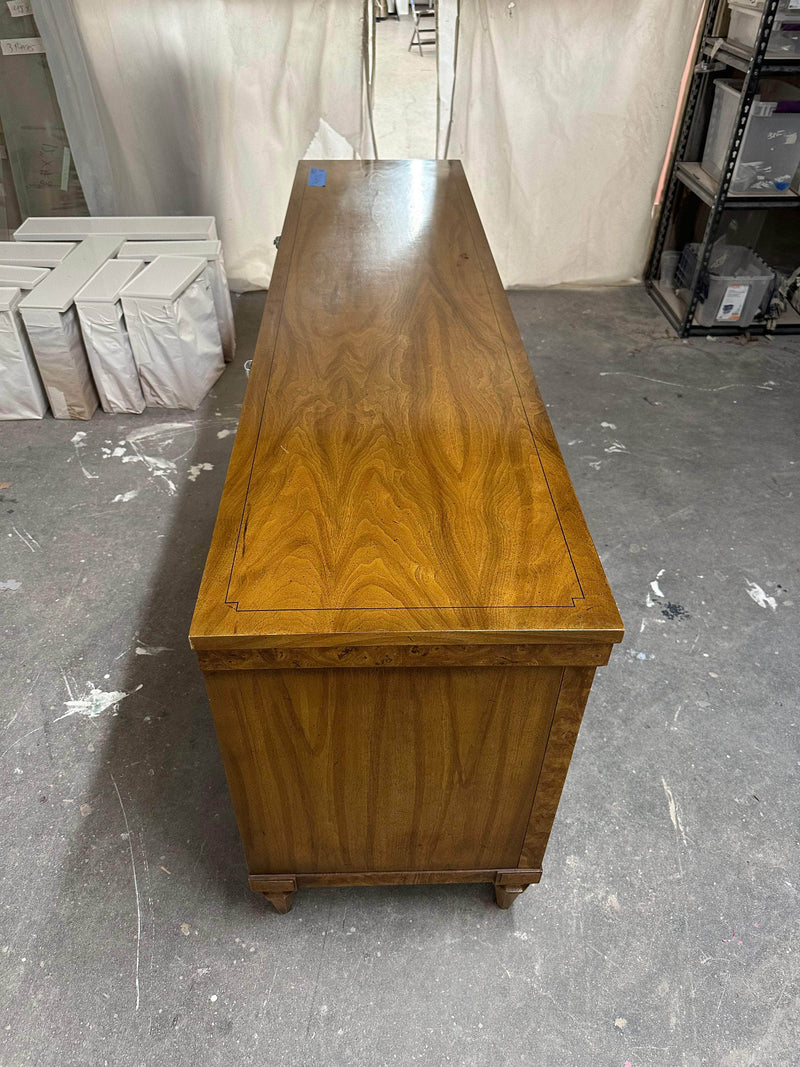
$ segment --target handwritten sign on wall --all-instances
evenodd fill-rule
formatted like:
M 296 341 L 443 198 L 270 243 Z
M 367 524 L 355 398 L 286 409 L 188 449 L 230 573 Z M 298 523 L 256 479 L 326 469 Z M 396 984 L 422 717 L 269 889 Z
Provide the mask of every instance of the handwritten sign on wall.
M 32 9 L 31 0 L 7 0 L 7 7 L 11 16 L 16 17 L 33 15 Z
M 4 56 L 22 55 L 44 53 L 45 49 L 41 38 L 16 38 L 0 40 L 0 50 Z

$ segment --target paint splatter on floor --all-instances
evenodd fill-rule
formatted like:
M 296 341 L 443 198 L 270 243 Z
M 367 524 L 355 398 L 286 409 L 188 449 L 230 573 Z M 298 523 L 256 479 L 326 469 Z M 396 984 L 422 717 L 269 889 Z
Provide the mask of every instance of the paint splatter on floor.
M 97 718 L 110 707 L 116 715 L 119 704 L 131 694 L 123 691 L 112 691 L 108 692 L 98 689 L 93 682 L 87 682 L 86 693 L 83 697 L 76 698 L 68 682 L 67 684 L 70 700 L 63 702 L 68 711 L 53 721 L 58 721 L 76 714 L 88 718 Z M 142 683 L 131 692 L 136 692 L 143 688 Z
M 662 568 L 658 573 L 653 581 L 650 582 L 650 587 L 651 593 L 649 592 L 646 597 L 646 606 L 651 607 L 655 606 L 654 596 L 659 599 L 663 599 L 664 595 L 659 584 L 660 580 L 666 571 Z
M 189 468 L 188 479 L 193 482 L 196 481 L 202 471 L 210 471 L 214 469 L 212 464 L 208 463 L 199 463 L 201 464 L 194 465 Z
M 84 464 L 81 454 L 86 447 L 87 431 L 77 431 L 71 439 L 71 443 L 73 444 L 76 458 L 81 468 L 84 477 L 88 479 L 98 479 L 98 475 L 89 471 Z
M 662 568 L 650 583 L 650 589 L 646 596 L 646 606 L 650 608 L 655 607 L 661 607 L 661 615 L 670 620 L 679 620 L 691 618 L 690 613 L 681 605 L 667 600 L 660 586 L 660 581 L 666 570 Z M 643 619 L 641 630 L 645 629 L 645 623 Z
M 135 654 L 139 656 L 156 656 L 173 650 L 172 648 L 164 646 L 151 646 L 139 643 L 135 650 Z
M 665 617 L 672 620 L 691 618 L 690 613 L 680 605 L 667 601 L 662 609 L 661 614 Z
M 41 549 L 40 543 L 23 527 L 21 533 L 16 526 L 12 526 L 12 531 L 29 549 L 33 553 Z
M 662 776 L 662 784 L 666 798 L 667 797 L 670 820 L 675 831 L 680 837 L 684 845 L 687 846 L 688 842 L 682 821 L 671 788 Z
M 765 609 L 770 608 L 774 611 L 777 609 L 777 600 L 773 597 L 768 595 L 761 586 L 754 582 L 746 580 L 747 592 L 751 599 L 759 606 Z
M 177 461 L 190 453 L 196 441 L 196 429 L 192 423 L 162 423 L 136 430 L 128 434 L 127 441 L 138 460 L 142 462 L 155 482 L 170 495 L 175 495 L 177 488 L 170 475 L 177 470 Z M 125 456 L 123 462 L 134 458 Z

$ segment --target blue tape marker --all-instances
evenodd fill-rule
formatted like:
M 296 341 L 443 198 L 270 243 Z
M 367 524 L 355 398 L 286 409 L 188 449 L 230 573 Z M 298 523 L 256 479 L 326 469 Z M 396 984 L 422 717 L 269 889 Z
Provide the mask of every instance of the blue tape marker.
M 315 187 L 324 187 L 326 184 L 326 170 L 312 167 L 309 174 L 308 185 Z

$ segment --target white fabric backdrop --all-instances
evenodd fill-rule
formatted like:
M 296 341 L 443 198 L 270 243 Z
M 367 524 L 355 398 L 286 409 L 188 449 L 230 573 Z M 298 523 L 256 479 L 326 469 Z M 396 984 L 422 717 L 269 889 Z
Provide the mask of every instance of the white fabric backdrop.
M 605 0 L 600 6 L 581 0 L 462 0 L 452 128 L 448 156 L 462 159 L 504 283 L 510 288 L 580 282 L 613 283 L 640 277 L 646 255 L 652 200 L 673 119 L 682 72 L 701 0 Z
M 374 153 L 367 110 L 371 0 L 33 0 L 77 165 L 93 214 L 214 213 L 223 239 L 231 283 L 236 290 L 267 285 L 274 258 L 273 237 L 279 232 L 297 159 L 371 157 Z M 605 0 L 601 11 L 582 0 L 440 0 L 438 152 L 442 155 L 449 131 L 449 158 L 462 158 L 505 283 L 512 286 L 618 282 L 640 277 L 646 251 L 652 199 L 672 120 L 682 71 L 701 0 Z M 457 61 L 450 123 L 452 70 L 457 28 Z
M 455 68 L 459 35 L 459 16 L 460 0 L 437 0 L 437 65 L 438 85 L 436 147 L 437 158 L 446 158 L 452 108 Z
M 75 158 L 92 214 L 215 214 L 231 283 L 237 289 L 267 286 L 274 258 L 273 237 L 279 234 L 296 162 L 305 155 L 335 158 L 373 155 L 364 108 L 364 71 L 365 3 L 351 0 L 34 0 L 34 13 L 46 45 Z

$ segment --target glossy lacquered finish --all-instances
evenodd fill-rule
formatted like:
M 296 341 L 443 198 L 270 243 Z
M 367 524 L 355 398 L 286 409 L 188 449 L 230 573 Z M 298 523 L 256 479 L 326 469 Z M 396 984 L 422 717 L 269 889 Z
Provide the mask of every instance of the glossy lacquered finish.
M 537 876 L 592 675 L 623 635 L 621 621 L 573 491 L 459 162 L 323 162 L 325 186 L 308 186 L 309 161 L 298 167 L 236 441 L 190 635 L 207 683 L 254 888 L 271 893 L 284 911 L 297 884 L 360 884 L 383 881 L 493 881 L 502 907 Z
M 322 644 L 338 633 L 440 642 L 501 633 L 501 639 L 619 639 L 621 623 L 565 469 L 459 163 L 458 162 L 327 162 L 325 187 L 308 187 L 308 163 L 300 166 L 284 229 L 222 503 L 192 629 L 195 648 Z

